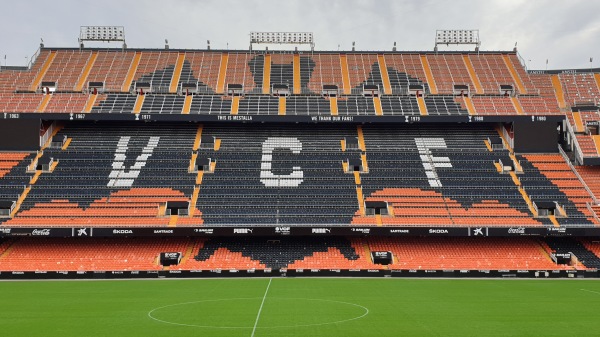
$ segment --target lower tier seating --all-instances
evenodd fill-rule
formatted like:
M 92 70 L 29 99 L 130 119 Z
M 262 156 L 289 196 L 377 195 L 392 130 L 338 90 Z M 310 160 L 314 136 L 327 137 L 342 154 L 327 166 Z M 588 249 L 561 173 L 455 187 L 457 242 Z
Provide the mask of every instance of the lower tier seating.
M 262 237 L 170 238 L 13 238 L 0 240 L 0 271 L 80 271 L 173 270 L 196 270 L 235 269 L 239 270 L 260 269 L 353 269 L 494 270 L 548 270 L 598 268 L 600 249 L 597 241 L 585 239 L 561 238 L 544 239 L 521 237 L 500 238 L 480 237 L 366 237 Z M 551 252 L 571 251 L 580 261 L 578 265 L 557 265 L 549 258 Z M 163 268 L 158 261 L 160 252 L 179 252 L 183 254 L 180 264 Z M 373 264 L 371 257 L 372 251 L 390 251 L 393 255 L 393 263 L 387 266 Z

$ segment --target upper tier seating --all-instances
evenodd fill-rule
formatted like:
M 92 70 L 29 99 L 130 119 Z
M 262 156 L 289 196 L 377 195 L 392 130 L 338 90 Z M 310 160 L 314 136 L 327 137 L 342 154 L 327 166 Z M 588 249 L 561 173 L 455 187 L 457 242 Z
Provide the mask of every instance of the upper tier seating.
M 558 76 L 562 85 L 566 102 L 571 105 L 586 103 L 598 104 L 600 101 L 600 89 L 595 79 L 594 74 L 590 73 L 580 73 L 576 74 L 562 73 Z
M 66 50 L 57 53 L 52 63 L 43 77 L 42 81 L 56 82 L 57 87 L 57 91 L 74 91 L 81 74 L 85 67 L 88 60 L 91 56 L 92 52 L 88 50 Z
M 438 91 L 441 94 L 453 94 L 453 85 L 468 85 L 471 89 L 475 89 L 461 54 L 452 54 L 446 55 L 442 54 L 440 55 L 429 55 L 427 56 L 430 67 L 433 74 Z
M 267 97 L 272 85 L 287 85 L 291 93 L 310 96 L 308 109 L 305 104 L 287 104 L 285 115 L 326 114 L 331 112 L 324 108 L 328 102 L 318 99 L 325 85 L 337 85 L 340 95 L 338 113 L 342 115 L 375 115 L 376 109 L 372 101 L 360 97 L 364 85 L 377 85 L 383 95 L 381 106 L 383 115 L 416 115 L 419 111 L 413 97 L 408 97 L 408 85 L 423 85 L 426 94 L 430 91 L 426 71 L 431 70 L 430 82 L 438 90 L 426 98 L 426 105 L 429 115 L 466 115 L 466 108 L 462 102 L 452 103 L 453 84 L 469 85 L 473 97 L 474 114 L 493 115 L 514 115 L 522 107 L 525 114 L 561 114 L 549 74 L 528 74 L 520 64 L 516 55 L 495 53 L 464 54 L 448 53 L 429 54 L 407 53 L 385 53 L 381 54 L 360 52 L 332 53 L 323 52 L 294 54 L 279 52 L 214 51 L 98 50 L 61 49 L 57 50 L 43 49 L 33 63 L 31 69 L 20 70 L 10 69 L 0 71 L 0 112 L 82 113 L 88 99 L 72 91 L 86 90 L 89 82 L 103 82 L 107 96 L 98 96 L 93 105 L 92 113 L 132 113 L 136 97 L 128 92 L 139 82 L 151 83 L 154 94 L 173 96 L 181 84 L 198 83 L 198 92 L 189 114 L 226 114 L 232 111 L 230 101 L 222 98 L 229 84 L 242 84 L 245 95 L 265 95 L 241 101 L 239 114 L 277 114 L 281 109 Z M 568 105 L 583 101 L 596 102 L 600 93 L 594 74 L 561 74 L 560 78 Z M 142 113 L 180 114 L 183 110 L 181 99 L 166 97 L 158 97 L 143 103 Z M 30 92 L 42 81 L 56 82 L 58 90 L 45 106 L 42 95 Z M 519 93 L 514 103 L 500 95 L 499 85 L 512 84 Z M 381 66 L 385 65 L 390 87 L 385 89 Z M 265 109 L 251 101 L 263 100 L 268 102 Z M 269 60 L 268 71 L 264 63 Z

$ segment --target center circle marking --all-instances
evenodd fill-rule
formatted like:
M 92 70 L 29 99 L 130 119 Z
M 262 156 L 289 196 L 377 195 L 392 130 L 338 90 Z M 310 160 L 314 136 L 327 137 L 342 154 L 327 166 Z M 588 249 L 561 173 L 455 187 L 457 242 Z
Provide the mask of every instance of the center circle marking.
M 173 325 L 204 328 L 231 329 L 252 329 L 254 326 L 223 326 L 211 325 L 191 324 L 175 322 L 162 319 L 155 317 L 157 312 L 166 309 L 176 307 L 203 303 L 235 301 L 260 300 L 263 298 L 232 298 L 230 299 L 217 299 L 194 301 L 171 304 L 155 308 L 149 311 L 147 315 L 152 320 L 163 323 Z M 283 325 L 267 326 L 256 326 L 257 329 L 289 328 L 318 326 L 349 322 L 363 318 L 369 314 L 369 309 L 361 305 L 353 303 L 333 300 L 321 299 L 299 298 L 269 298 L 268 300 L 310 301 L 317 302 L 333 303 L 356 307 L 362 309 L 362 314 L 346 319 L 327 322 L 304 324 Z

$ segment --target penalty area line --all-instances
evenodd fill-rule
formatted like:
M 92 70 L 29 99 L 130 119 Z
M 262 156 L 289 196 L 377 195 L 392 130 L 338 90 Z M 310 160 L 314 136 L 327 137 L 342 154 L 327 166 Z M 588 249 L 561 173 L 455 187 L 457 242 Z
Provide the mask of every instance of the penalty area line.
M 254 337 L 257 326 L 260 316 L 264 303 L 272 281 L 272 278 L 270 278 L 260 306 L 258 311 L 257 315 L 252 332 L 251 337 Z

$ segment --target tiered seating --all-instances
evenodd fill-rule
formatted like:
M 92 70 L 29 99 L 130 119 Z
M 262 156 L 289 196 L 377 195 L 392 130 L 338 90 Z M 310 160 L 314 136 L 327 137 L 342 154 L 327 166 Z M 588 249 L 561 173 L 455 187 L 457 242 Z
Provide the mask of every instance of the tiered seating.
M 600 259 L 597 258 L 600 257 L 600 241 L 593 239 L 585 239 L 580 242 L 586 249 L 594 254 L 594 256 L 588 255 L 588 259 L 582 261 L 586 267 L 591 268 L 595 268 L 600 269 Z M 576 256 L 579 258 L 579 255 Z
M 520 96 L 518 99 L 525 113 L 529 115 L 540 114 L 546 115 L 555 114 L 561 114 L 560 110 L 556 103 L 556 99 L 552 97 L 546 97 L 524 96 Z
M 472 99 L 474 106 L 478 115 L 516 115 L 517 112 L 513 103 L 509 97 L 497 96 L 474 96 Z
M 195 175 L 188 173 L 190 155 L 197 129 L 194 125 L 180 124 L 159 126 L 124 124 L 103 129 L 102 125 L 77 123 L 66 127 L 58 133 L 57 138 L 61 139 L 66 135 L 72 139 L 68 150 L 46 149 L 44 155 L 58 159 L 59 163 L 52 173 L 45 173 L 40 176 L 25 200 L 15 218 L 9 220 L 5 223 L 14 226 L 87 226 L 91 225 L 134 226 L 146 225 L 165 226 L 169 224 L 169 217 L 159 216 L 159 207 L 168 201 L 189 201 L 194 187 Z
M 135 53 L 128 51 L 98 51 L 98 55 L 87 79 L 88 82 L 104 82 L 105 90 L 109 92 L 120 92 L 124 81 L 130 68 Z M 84 89 L 87 85 L 87 82 L 84 87 Z
M 262 238 L 253 237 L 249 238 L 219 238 L 206 241 L 195 257 L 195 262 L 189 261 L 185 267 L 196 269 L 262 269 L 267 268 L 278 269 L 282 268 L 307 269 L 331 269 L 335 268 L 342 269 L 369 269 L 372 265 L 365 256 L 361 256 L 354 245 L 348 239 L 341 237 L 315 238 L 292 237 Z
M 340 54 L 316 54 L 312 55 L 312 60 L 315 64 L 314 69 L 308 83 L 308 88 L 311 92 L 319 94 L 321 93 L 323 85 L 337 85 L 341 91 L 343 87 L 342 73 L 340 63 Z
M 21 238 L 11 246 L 11 250 L 4 255 L 0 264 L 0 271 L 121 271 L 162 270 L 157 258 L 161 252 L 184 252 L 186 247 L 187 239 L 183 238 L 115 238 L 106 239 L 94 238 Z
M 355 93 L 362 93 L 362 85 L 377 85 L 383 93 L 383 84 L 376 54 L 348 54 L 347 57 L 350 82 L 350 86 L 354 89 Z
M 561 73 L 559 76 L 565 96 L 566 104 L 573 105 L 580 103 L 590 103 L 597 104 L 600 100 L 600 90 L 597 85 L 593 73 L 579 73 L 575 74 L 565 73 Z
M 281 129 L 275 126 L 217 126 L 205 125 L 203 131 L 203 136 L 212 136 L 222 140 L 219 151 L 202 148 L 199 155 L 216 159 L 217 163 L 214 174 L 205 174 L 203 180 L 197 206 L 203 213 L 204 224 L 348 224 L 354 211 L 358 208 L 353 175 L 343 173 L 341 162 L 349 158 L 358 158 L 357 154 L 342 153 L 339 140 L 349 137 L 356 137 L 356 130 L 349 127 L 301 127 Z
M 136 102 L 137 96 L 128 94 L 112 94 L 110 95 L 103 95 L 99 96 L 92 110 L 93 113 L 132 113 Z
M 28 94 L 13 93 L 9 94 L 0 94 L 0 111 L 5 112 L 34 112 L 38 107 L 42 101 L 44 96 L 40 94 Z
M 375 115 L 375 108 L 373 104 L 373 99 L 368 97 L 358 96 L 350 96 L 338 99 L 338 113 L 341 115 Z
M 394 217 L 382 217 L 383 225 L 470 225 L 485 224 L 502 226 L 521 225 L 538 225 L 545 222 L 533 218 L 526 204 L 509 175 L 500 175 L 493 163 L 499 159 L 506 160 L 508 153 L 504 151 L 488 152 L 483 140 L 497 135 L 494 130 L 472 125 L 468 128 L 458 128 L 446 125 L 435 127 L 421 127 L 417 129 L 409 127 L 379 128 L 369 127 L 364 130 L 369 173 L 361 176 L 363 192 L 367 201 L 387 201 L 393 208 Z M 374 224 L 374 219 L 356 214 L 353 224 Z
M 441 96 L 433 95 L 425 97 L 425 102 L 427 109 L 428 115 L 467 115 L 468 111 L 456 103 L 453 96 Z
M 519 99 L 526 113 L 531 114 L 539 113 L 552 114 L 561 114 L 556 95 L 555 90 L 552 84 L 552 81 L 550 76 L 542 74 L 529 74 L 529 77 L 537 92 L 539 93 L 540 97 L 530 96 L 520 96 Z
M 73 91 L 86 64 L 92 53 L 90 50 L 60 50 L 43 78 L 43 81 L 51 81 L 56 82 L 58 91 Z
M 522 164 L 525 174 L 520 177 L 521 183 L 533 201 L 541 201 L 558 202 L 566 211 L 567 218 L 559 218 L 558 221 L 561 225 L 591 225 L 596 223 L 591 213 L 586 207 L 586 203 L 591 201 L 591 197 L 579 180 L 561 156 L 548 154 L 549 155 L 529 155 L 517 156 L 523 159 Z
M 441 54 L 437 55 L 427 55 L 431 70 L 434 76 L 436 85 L 439 93 L 442 94 L 453 94 L 453 85 L 458 84 L 463 85 L 467 85 L 474 91 L 474 86 L 471 81 L 470 76 L 463 60 L 462 54 Z
M 2 178 L 6 175 L 29 155 L 29 153 L 11 152 L 0 152 L 0 178 Z
M 276 84 L 282 84 L 287 85 L 291 92 L 293 88 L 293 54 L 271 54 L 271 64 L 270 81 L 271 85 Z
M 320 97 L 308 96 L 289 96 L 286 101 L 286 108 L 288 112 L 287 114 L 306 115 L 331 115 L 330 102 Z
M 539 90 L 535 86 L 530 76 L 526 71 L 524 66 L 516 54 L 506 54 L 508 60 L 512 65 L 516 72 L 518 76 L 518 78 L 521 82 L 526 92 L 520 92 L 520 94 L 540 94 Z
M 201 114 L 229 114 L 231 110 L 231 99 L 226 99 L 222 96 L 212 95 L 197 95 L 193 97 L 191 106 L 190 113 Z M 240 102 L 246 101 L 243 98 Z M 176 113 L 181 110 L 177 110 Z
M 253 92 L 256 87 L 254 80 L 254 76 L 249 66 L 250 64 L 250 60 L 256 55 L 249 53 L 230 53 L 229 55 L 227 71 L 225 79 L 225 84 L 240 84 L 244 85 L 244 91 L 248 93 Z
M 0 199 L 10 201 L 18 202 L 20 197 L 24 192 L 29 184 L 31 176 L 26 173 L 27 167 L 36 154 L 34 153 L 6 152 L 0 152 Z M 4 219 L 0 219 L 1 224 Z
M 596 198 L 600 198 L 600 167 L 596 166 L 576 166 L 577 171 L 588 187 L 596 197 Z
M 423 84 L 427 92 L 427 80 L 419 54 L 385 54 L 384 56 L 388 69 L 388 73 L 393 91 L 396 91 L 402 87 L 405 91 L 409 85 L 416 84 Z
M 211 92 L 217 92 L 217 83 L 219 74 L 221 58 L 221 52 L 186 52 L 186 63 L 189 62 L 193 74 L 193 78 L 198 80 L 210 88 Z M 180 81 L 192 82 L 193 80 L 189 78 L 185 78 L 181 76 Z
M 51 52 L 49 49 L 39 50 L 39 53 L 33 62 L 29 70 L 21 71 L 22 70 L 14 71 L 12 78 L 12 84 L 7 91 L 13 92 L 16 90 L 30 91 L 32 83 L 43 67 L 46 60 L 49 56 Z
M 329 237 L 307 238 L 300 237 L 248 238 L 212 238 L 207 240 L 200 238 L 22 238 L 4 241 L 0 245 L 1 260 L 0 271 L 139 271 L 164 269 L 157 263 L 160 252 L 180 252 L 184 254 L 181 264 L 168 268 L 172 270 L 220 270 L 281 269 L 360 269 L 445 270 L 555 270 L 574 269 L 569 265 L 555 265 L 550 258 L 548 250 L 555 252 L 573 252 L 582 264 L 581 268 L 598 268 L 600 249 L 597 242 L 586 240 L 580 242 L 570 238 L 546 238 L 546 243 L 530 238 L 492 238 L 482 237 L 460 238 L 439 237 L 359 238 Z M 394 257 L 392 264 L 387 266 L 373 265 L 369 255 L 370 251 L 391 251 Z
M 560 253 L 571 253 L 577 257 L 578 264 L 576 265 L 577 269 L 600 269 L 600 260 L 597 249 L 598 244 L 590 241 L 591 240 L 584 240 L 583 242 L 567 237 L 548 237 L 544 239 L 553 252 Z
M 256 114 L 273 115 L 277 115 L 279 110 L 279 102 L 278 97 L 268 96 L 252 96 L 248 96 L 241 100 L 240 99 L 238 114 Z
M 44 112 L 53 113 L 75 113 L 82 112 L 85 106 L 88 99 L 88 95 L 78 94 L 53 94 Z
M 441 269 L 452 270 L 549 270 L 572 269 L 567 266 L 554 264 L 548 255 L 544 253 L 539 242 L 535 239 L 523 238 L 454 238 L 432 237 L 409 237 L 396 239 L 382 238 L 372 238 L 368 240 L 370 249 L 376 251 L 392 251 L 396 261 L 388 267 L 394 269 L 437 270 Z
M 577 143 L 578 143 L 584 157 L 597 157 L 599 156 L 594 139 L 591 137 L 587 135 L 578 134 L 576 135 Z
M 141 59 L 134 77 L 135 81 L 140 82 L 152 82 L 153 91 L 168 92 L 178 54 L 175 52 L 143 52 Z
M 545 74 L 528 75 L 514 54 L 460 54 L 442 53 L 438 54 L 383 54 L 393 95 L 385 95 L 381 105 L 383 115 L 412 115 L 417 113 L 416 107 L 407 95 L 407 87 L 412 84 L 422 84 L 427 88 L 427 80 L 421 58 L 426 57 L 436 81 L 439 95 L 428 96 L 425 101 L 429 115 L 467 114 L 463 101 L 445 95 L 452 94 L 452 84 L 468 84 L 475 89 L 464 60 L 466 55 L 473 65 L 474 74 L 481 83 L 485 96 L 474 96 L 473 103 L 477 114 L 492 115 L 513 115 L 517 110 L 506 98 L 498 96 L 500 84 L 516 84 L 505 61 L 513 65 L 519 83 L 523 83 L 523 92 L 519 92 L 518 102 L 526 114 L 560 114 L 550 76 Z M 93 113 L 131 113 L 134 97 L 120 93 L 130 70 L 135 81 L 152 82 L 154 93 L 168 93 L 179 51 L 136 51 L 107 50 L 93 52 L 98 55 L 83 84 L 85 89 L 88 82 L 104 82 L 106 91 L 110 93 L 106 98 L 98 96 Z M 187 51 L 184 58 L 179 84 L 199 81 L 199 92 L 204 95 L 222 94 L 227 84 L 243 84 L 246 94 L 262 94 L 265 54 L 261 52 L 236 52 Z M 353 115 L 376 114 L 372 101 L 358 97 L 364 84 L 373 84 L 384 88 L 377 53 L 345 53 L 343 57 L 346 61 L 351 96 L 340 99 L 340 114 Z M 8 112 L 33 112 L 39 107 L 43 97 L 31 94 L 14 94 L 15 90 L 31 91 L 31 84 L 51 52 L 44 48 L 30 70 L 3 70 L 0 74 L 0 110 Z M 340 57 L 337 53 L 298 54 L 300 94 L 320 95 L 324 84 L 336 84 L 341 91 L 344 87 Z M 57 54 L 42 80 L 58 81 L 58 91 L 73 91 L 93 51 L 62 49 L 52 52 Z M 593 74 L 560 74 L 568 101 L 596 101 L 600 91 L 597 87 Z M 286 84 L 292 89 L 294 85 L 293 66 L 293 53 L 268 53 L 271 60 L 270 84 Z M 83 98 L 75 94 L 55 96 L 46 108 L 45 112 L 82 112 Z M 144 103 L 142 113 L 181 113 L 181 104 L 177 98 L 157 97 Z M 216 97 L 200 98 L 189 113 L 228 113 L 231 108 L 230 102 Z M 286 114 L 326 114 L 325 102 L 302 100 L 297 104 L 287 105 Z M 256 107 L 266 106 L 265 114 L 274 114 L 279 112 L 274 101 L 263 96 L 265 102 L 260 98 L 250 99 L 241 105 L 240 113 L 251 114 L 263 111 Z M 221 87 L 217 89 L 222 63 L 224 61 Z M 132 68 L 135 54 L 140 55 L 140 62 Z
M 147 95 L 144 100 L 140 113 L 153 113 L 180 114 L 183 108 L 185 97 L 177 95 Z
M 414 97 L 398 96 L 381 96 L 381 102 L 382 108 L 386 115 L 420 115 L 418 104 Z
M 500 85 L 511 84 L 516 87 L 512 77 L 505 63 L 501 54 L 469 54 L 468 56 L 479 79 L 485 94 L 490 95 L 496 95 L 500 93 Z

